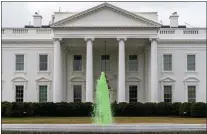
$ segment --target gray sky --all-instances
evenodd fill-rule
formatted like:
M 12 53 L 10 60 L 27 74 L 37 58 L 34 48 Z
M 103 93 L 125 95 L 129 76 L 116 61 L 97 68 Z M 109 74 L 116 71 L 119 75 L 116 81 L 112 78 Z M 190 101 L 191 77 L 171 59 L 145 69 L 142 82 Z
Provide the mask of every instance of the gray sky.
M 77 12 L 82 11 L 102 3 L 104 2 L 2 2 L 2 26 L 5 27 L 22 27 L 29 24 L 30 20 L 32 25 L 33 19 L 32 15 L 39 10 L 39 12 L 43 17 L 43 24 L 45 25 L 49 24 L 50 19 L 51 21 L 51 16 L 53 13 L 58 11 L 60 6 L 61 11 Z M 179 24 L 181 25 L 185 25 L 184 22 L 185 22 L 195 27 L 206 27 L 206 3 L 204 2 L 107 2 L 109 3 L 129 11 L 140 12 L 158 12 L 159 20 L 163 20 L 162 21 L 164 25 L 169 25 L 169 17 L 172 13 L 173 12 L 178 12 L 179 16 Z

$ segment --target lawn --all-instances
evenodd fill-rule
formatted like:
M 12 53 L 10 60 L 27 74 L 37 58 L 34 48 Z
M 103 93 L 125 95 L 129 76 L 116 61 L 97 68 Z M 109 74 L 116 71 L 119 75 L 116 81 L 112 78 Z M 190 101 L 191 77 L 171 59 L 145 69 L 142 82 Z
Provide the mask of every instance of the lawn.
M 32 118 L 2 118 L 2 123 L 5 124 L 87 124 L 92 123 L 92 119 L 89 117 L 36 117 Z M 114 117 L 114 122 L 117 123 L 170 123 L 189 124 L 204 124 L 206 123 L 206 119 L 204 118 L 185 118 L 167 117 Z

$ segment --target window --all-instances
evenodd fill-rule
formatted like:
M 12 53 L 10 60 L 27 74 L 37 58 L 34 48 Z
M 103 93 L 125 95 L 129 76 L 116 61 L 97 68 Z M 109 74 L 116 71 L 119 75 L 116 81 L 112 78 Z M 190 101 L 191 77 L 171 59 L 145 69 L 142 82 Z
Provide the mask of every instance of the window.
M 137 55 L 129 55 L 129 71 L 137 71 L 138 69 L 138 64 Z
M 187 71 L 195 71 L 195 55 L 187 55 Z
M 80 85 L 73 85 L 74 93 L 74 102 L 81 102 L 82 100 L 82 92 L 81 89 L 82 91 L 82 86 Z
M 48 55 L 39 55 L 39 70 L 42 71 L 47 71 L 48 69 Z
M 39 86 L 39 102 L 47 102 L 47 86 L 43 85 Z
M 196 102 L 196 86 L 188 86 L 188 102 Z
M 101 71 L 107 71 L 105 72 L 110 71 L 110 56 L 108 55 L 101 55 Z
M 73 70 L 76 71 L 81 71 L 82 69 L 82 56 L 80 55 L 74 55 L 73 66 Z
M 163 55 L 163 67 L 164 71 L 172 71 L 172 55 Z
M 16 71 L 23 71 L 24 69 L 24 55 L 16 55 Z
M 172 102 L 172 86 L 164 86 L 164 102 Z
M 130 85 L 129 88 L 129 102 L 137 102 L 137 85 Z
M 16 87 L 16 102 L 23 102 L 24 100 L 24 86 L 23 85 L 19 85 L 17 86 Z

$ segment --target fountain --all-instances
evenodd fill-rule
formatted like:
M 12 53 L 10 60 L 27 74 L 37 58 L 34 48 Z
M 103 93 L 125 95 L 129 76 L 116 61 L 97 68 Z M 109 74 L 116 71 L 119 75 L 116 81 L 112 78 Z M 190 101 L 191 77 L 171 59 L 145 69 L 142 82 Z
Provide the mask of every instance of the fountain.
M 191 134 L 198 134 L 196 133 L 204 134 L 206 130 L 206 125 L 204 124 L 117 124 L 113 123 L 112 112 L 110 103 L 108 86 L 106 81 L 106 77 L 104 72 L 102 72 L 100 77 L 97 81 L 95 101 L 93 115 L 93 123 L 95 124 L 3 124 L 2 127 L 2 133 L 5 134 L 17 134 L 15 133 L 24 134 L 33 134 L 34 132 L 43 133 L 57 134 L 61 132 L 61 133 L 74 134 L 81 134 L 85 133 L 89 134 L 93 133 L 106 134 L 124 134 L 128 133 L 135 134 L 146 134 L 144 133 L 150 134 L 154 134 L 160 132 L 159 134 L 168 134 L 176 132 L 178 134 L 186 133 Z
M 96 124 L 112 124 L 113 120 L 112 122 L 112 114 L 110 102 L 109 93 L 108 85 L 107 84 L 105 74 L 106 73 L 102 72 L 100 77 L 101 78 L 97 80 L 97 84 L 96 88 L 94 110 L 94 117 L 93 117 L 95 125 Z

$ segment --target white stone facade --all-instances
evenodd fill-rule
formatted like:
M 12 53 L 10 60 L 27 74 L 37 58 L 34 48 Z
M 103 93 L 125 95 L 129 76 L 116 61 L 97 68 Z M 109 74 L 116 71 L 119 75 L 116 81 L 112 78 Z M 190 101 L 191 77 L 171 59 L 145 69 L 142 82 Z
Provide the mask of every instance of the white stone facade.
M 177 13 L 173 13 L 170 18 L 171 19 L 169 27 L 159 24 L 157 13 L 153 12 L 145 13 L 134 13 L 127 11 L 106 3 L 105 3 L 79 13 L 55 12 L 53 21 L 49 27 L 38 26 L 43 24 L 35 21 L 42 21 L 42 17 L 38 14 L 34 15 L 34 22 L 36 27 L 14 28 L 2 28 L 2 101 L 15 101 L 34 102 L 38 102 L 42 100 L 49 102 L 72 102 L 75 100 L 74 95 L 83 102 L 92 102 L 94 97 L 94 92 L 97 80 L 100 77 L 101 69 L 107 66 L 106 74 L 111 88 L 110 93 L 111 102 L 128 102 L 132 101 L 145 102 L 161 102 L 165 101 L 178 102 L 186 102 L 192 100 L 199 102 L 206 102 L 206 28 L 188 28 L 179 26 Z M 105 59 L 106 64 L 103 65 L 101 58 L 103 54 Z M 130 57 L 137 59 L 131 61 Z M 74 59 L 79 59 L 75 64 Z M 18 72 L 17 66 L 21 66 Z M 131 66 L 136 67 L 131 70 Z M 20 55 L 18 60 L 17 55 Z M 80 66 L 75 66 L 76 63 Z M 75 67 L 79 70 L 74 70 Z

